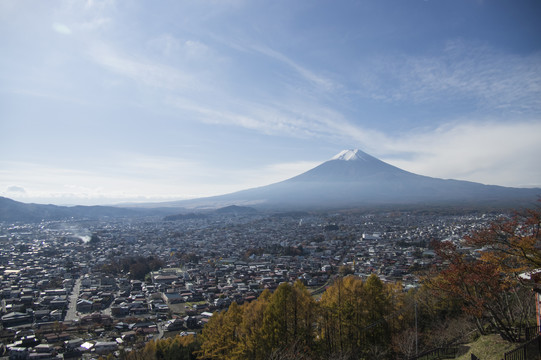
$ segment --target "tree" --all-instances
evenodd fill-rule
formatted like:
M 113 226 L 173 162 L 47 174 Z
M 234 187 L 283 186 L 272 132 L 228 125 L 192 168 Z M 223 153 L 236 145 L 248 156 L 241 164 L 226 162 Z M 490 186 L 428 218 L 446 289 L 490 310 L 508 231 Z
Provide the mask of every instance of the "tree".
M 204 328 L 201 337 L 202 346 L 199 354 L 202 359 L 235 359 L 236 349 L 240 342 L 240 334 L 239 330 L 242 320 L 242 308 L 238 306 L 236 302 L 233 302 L 227 311 L 214 313 Z
M 313 328 L 315 303 L 310 294 L 301 282 L 297 281 L 293 286 L 287 283 L 280 284 L 270 298 L 264 313 L 262 329 L 264 340 L 264 344 L 269 353 L 277 349 L 285 348 L 293 344 L 304 347 L 308 351 L 313 343 L 314 335 Z
M 504 218 L 491 223 L 487 228 L 474 232 L 465 238 L 466 244 L 473 247 L 486 249 L 482 252 L 481 259 L 484 262 L 494 264 L 507 276 L 515 276 L 522 272 L 530 271 L 541 268 L 541 208 L 529 209 L 522 212 L 517 212 L 510 219 Z
M 354 271 L 351 266 L 347 265 L 343 265 L 339 267 L 339 272 L 340 276 L 354 275 Z
M 241 359 L 263 359 L 267 358 L 266 346 L 264 342 L 262 326 L 266 308 L 268 305 L 271 294 L 269 290 L 264 290 L 258 298 L 257 300 L 243 304 L 243 318 L 239 328 L 240 334 L 240 341 L 235 351 L 235 355 Z
M 404 358 L 409 359 L 415 355 L 417 335 L 415 332 L 415 328 L 410 328 L 405 330 L 393 337 L 392 342 L 394 348 L 397 353 L 401 354 Z
M 318 324 L 320 344 L 324 352 L 329 356 L 365 353 L 377 349 L 389 348 L 390 344 L 391 326 L 386 318 L 402 305 L 401 296 L 401 288 L 383 284 L 379 278 L 373 274 L 364 282 L 359 278 L 352 276 L 337 279 L 323 294 L 320 303 L 320 315 Z M 394 310 L 393 305 L 398 305 Z
M 427 283 L 437 294 L 456 297 L 462 301 L 464 311 L 476 318 L 479 331 L 484 332 L 483 322 L 487 321 L 498 331 L 503 338 L 512 341 L 519 341 L 519 335 L 512 329 L 516 326 L 525 326 L 531 314 L 533 298 L 518 281 L 517 273 L 541 266 L 541 255 L 539 251 L 540 237 L 539 232 L 540 216 L 539 211 L 527 211 L 528 215 L 495 222 L 485 229 L 475 232 L 464 240 L 466 246 L 482 247 L 481 255 L 476 257 L 464 252 L 451 242 L 434 243 L 437 255 L 441 258 L 446 266 L 438 271 Z
M 180 336 L 178 335 L 173 338 L 154 340 L 147 343 L 145 345 L 142 349 L 132 351 L 126 354 L 122 358 L 126 360 L 196 360 L 196 353 L 199 347 L 199 344 L 193 336 Z
M 391 301 L 390 294 L 387 287 L 382 282 L 377 275 L 373 274 L 366 280 L 364 287 L 364 310 L 366 321 L 371 330 L 365 331 L 365 335 L 367 342 L 370 346 L 371 351 L 377 349 L 384 352 L 391 339 L 391 334 L 389 322 L 386 317 L 395 311 L 391 307 Z
M 226 312 L 215 313 L 204 328 L 200 337 L 201 341 L 201 349 L 199 354 L 202 359 L 267 359 L 269 354 L 289 348 L 301 349 L 305 352 L 312 350 L 314 339 L 315 303 L 311 296 L 302 283 L 299 281 L 292 285 L 285 283 L 281 284 L 272 295 L 268 290 L 263 292 L 256 301 L 239 306 L 234 302 Z

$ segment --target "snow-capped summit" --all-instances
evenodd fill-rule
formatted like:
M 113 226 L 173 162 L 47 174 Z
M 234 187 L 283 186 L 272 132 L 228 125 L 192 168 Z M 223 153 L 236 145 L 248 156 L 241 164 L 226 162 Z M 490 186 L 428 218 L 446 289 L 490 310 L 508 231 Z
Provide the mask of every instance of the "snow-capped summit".
M 357 160 L 365 160 L 366 158 L 367 154 L 362 151 L 358 149 L 351 149 L 347 150 L 344 150 L 339 153 L 330 159 L 333 160 L 342 160 L 346 161 Z
M 294 177 L 277 183 L 210 198 L 178 202 L 176 204 L 186 207 L 223 206 L 238 204 L 280 209 L 312 209 L 366 207 L 381 205 L 387 206 L 420 204 L 424 206 L 428 204 L 437 205 L 448 204 L 457 205 L 477 203 L 493 204 L 517 201 L 530 201 L 538 196 L 540 189 L 517 189 L 486 185 L 464 181 L 438 179 L 412 173 L 382 161 L 358 149 L 342 151 L 330 160 Z

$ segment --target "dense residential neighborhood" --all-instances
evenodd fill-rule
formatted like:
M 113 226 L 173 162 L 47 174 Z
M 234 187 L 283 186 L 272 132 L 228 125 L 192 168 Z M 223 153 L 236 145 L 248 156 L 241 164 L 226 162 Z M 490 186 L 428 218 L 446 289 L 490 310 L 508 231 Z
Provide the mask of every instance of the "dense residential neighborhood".
M 205 216 L 181 216 L 174 219 L 77 220 L 34 223 L 3 223 L 0 229 L 1 354 L 12 359 L 91 358 L 109 354 L 119 356 L 123 352 L 142 347 L 146 341 L 178 334 L 197 334 L 216 311 L 227 308 L 233 302 L 240 304 L 254 300 L 264 289 L 275 290 L 280 283 L 301 280 L 314 295 L 322 291 L 334 277 L 351 273 L 363 278 L 375 273 L 384 281 L 399 281 L 405 290 L 418 286 L 418 271 L 428 268 L 436 260 L 430 245 L 431 240 L 451 241 L 459 245 L 463 236 L 501 215 L 475 212 L 464 215 L 431 212 L 339 213 L 293 213 L 273 214 L 224 212 Z

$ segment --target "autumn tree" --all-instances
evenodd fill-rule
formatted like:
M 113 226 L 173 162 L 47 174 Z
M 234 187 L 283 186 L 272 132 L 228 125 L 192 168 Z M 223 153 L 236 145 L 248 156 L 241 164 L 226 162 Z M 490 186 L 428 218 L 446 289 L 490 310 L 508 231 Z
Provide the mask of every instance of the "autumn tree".
M 464 243 L 465 247 L 476 249 L 477 254 L 464 251 L 451 242 L 443 242 L 434 244 L 437 253 L 446 265 L 432 278 L 426 282 L 433 289 L 435 294 L 442 294 L 460 299 L 463 303 L 463 308 L 465 312 L 475 317 L 479 330 L 484 331 L 484 322 L 487 322 L 500 333 L 502 337 L 510 341 L 518 341 L 520 337 L 512 328 L 525 326 L 531 318 L 533 299 L 528 289 L 521 285 L 519 274 L 541 267 L 541 254 L 540 250 L 541 240 L 540 228 L 541 222 L 541 210 L 535 209 L 519 213 L 508 219 L 501 219 L 466 237 Z
M 364 307 L 367 323 L 374 327 L 367 333 L 367 339 L 370 344 L 376 344 L 378 345 L 388 343 L 390 339 L 390 327 L 388 321 L 384 318 L 393 311 L 390 300 L 389 293 L 381 280 L 373 273 L 366 281 L 365 286 Z
M 339 278 L 323 294 L 320 303 L 320 314 L 318 323 L 320 346 L 327 355 L 340 355 L 344 356 L 354 354 L 367 353 L 372 350 L 390 348 L 391 330 L 391 319 L 395 316 L 393 315 L 403 304 L 401 287 L 382 283 L 376 275 L 372 275 L 364 282 L 359 278 L 352 276 Z M 400 320 L 396 315 L 396 325 Z
M 264 342 L 262 326 L 266 309 L 268 305 L 271 294 L 270 290 L 264 290 L 257 300 L 243 304 L 243 317 L 239 328 L 241 340 L 235 351 L 235 355 L 240 359 L 265 359 L 268 355 L 265 349 L 267 347 Z
M 400 304 L 397 309 L 402 309 L 397 318 L 396 322 L 392 320 L 392 329 L 393 345 L 396 352 L 406 355 L 412 350 L 405 351 L 408 346 L 406 341 L 413 332 L 416 338 L 416 346 L 419 352 L 448 345 L 460 335 L 454 330 L 461 323 L 463 329 L 469 329 L 463 332 L 464 336 L 475 327 L 470 317 L 462 311 L 463 302 L 452 293 L 439 293 L 440 296 L 434 296 L 434 291 L 424 283 L 420 287 L 410 290 L 399 298 Z
M 240 334 L 239 330 L 242 320 L 242 308 L 233 302 L 227 311 L 223 312 L 216 312 L 210 319 L 204 328 L 200 338 L 202 344 L 199 354 L 201 359 L 235 359 L 236 349 L 240 341 Z
M 134 350 L 121 356 L 125 360 L 193 360 L 197 359 L 196 354 L 199 347 L 199 344 L 194 336 L 180 336 L 178 335 L 172 338 L 161 339 L 149 341 L 142 349 Z
M 475 259 L 469 259 L 463 254 L 459 252 L 454 244 L 446 243 L 437 248 L 437 253 L 448 262 L 447 267 L 439 272 L 429 283 L 435 294 L 444 294 L 444 296 L 453 296 L 460 299 L 463 303 L 463 310 L 476 318 L 479 332 L 484 333 L 484 320 L 489 323 L 500 333 L 502 337 L 510 341 L 518 341 L 518 339 L 512 328 L 517 324 L 516 319 L 513 315 L 517 311 L 511 311 L 512 306 L 520 305 L 520 288 L 515 281 L 504 275 L 496 264 Z M 520 321 L 527 317 L 527 313 L 521 311 Z
M 234 302 L 227 311 L 215 313 L 205 327 L 200 337 L 201 342 L 200 359 L 266 359 L 272 353 L 278 350 L 286 349 L 293 345 L 306 351 L 311 350 L 314 340 L 315 303 L 310 294 L 301 282 L 297 282 L 293 285 L 282 283 L 272 295 L 268 290 L 263 292 L 257 300 L 239 306 Z
M 465 238 L 466 245 L 477 248 L 483 248 L 484 250 L 481 255 L 481 261 L 494 264 L 507 276 L 515 276 L 521 273 L 541 268 L 541 208 L 538 207 L 534 209 L 529 209 L 516 213 L 510 218 L 502 218 L 491 223 L 488 227 L 474 232 Z
M 355 328 L 361 329 L 365 324 L 362 314 L 363 281 L 352 276 L 343 278 L 339 278 L 323 293 L 320 303 L 321 311 L 319 325 L 321 343 L 326 353 L 331 354 L 341 353 L 342 354 L 359 348 L 361 344 L 361 340 L 360 333 L 355 331 Z
M 280 284 L 270 298 L 265 310 L 263 318 L 262 328 L 264 343 L 267 351 L 271 352 L 276 349 L 285 348 L 294 344 L 304 347 L 307 351 L 312 348 L 314 337 L 314 333 L 313 324 L 315 320 L 315 303 L 310 294 L 301 282 L 297 281 L 293 286 L 287 283 Z

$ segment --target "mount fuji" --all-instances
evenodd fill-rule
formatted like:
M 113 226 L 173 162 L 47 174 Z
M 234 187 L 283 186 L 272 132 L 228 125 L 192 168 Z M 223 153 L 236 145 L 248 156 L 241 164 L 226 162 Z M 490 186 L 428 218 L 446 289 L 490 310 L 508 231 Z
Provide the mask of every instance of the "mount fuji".
M 419 175 L 397 168 L 359 150 L 345 150 L 315 168 L 287 180 L 269 185 L 219 196 L 179 201 L 148 204 L 127 204 L 114 207 L 100 206 L 77 206 L 71 207 L 51 205 L 26 204 L 0 197 L 0 221 L 28 221 L 55 220 L 73 218 L 106 218 L 152 216 L 159 215 L 166 216 L 190 209 L 192 215 L 197 210 L 209 210 L 223 208 L 221 212 L 234 213 L 245 213 L 254 209 L 275 211 L 318 210 L 335 210 L 357 208 L 366 208 L 371 209 L 379 207 L 398 209 L 402 208 L 444 206 L 464 206 L 470 208 L 506 208 L 531 207 L 541 195 L 541 189 L 512 188 L 455 180 L 447 180 Z
M 190 208 L 215 208 L 235 204 L 270 209 L 327 209 L 385 205 L 460 205 L 515 206 L 519 204 L 532 203 L 541 195 L 541 189 L 512 188 L 457 180 L 448 180 L 419 175 L 403 170 L 382 161 L 360 150 L 344 150 L 329 160 L 306 172 L 287 180 L 269 185 L 219 196 L 167 203 L 168 206 L 180 206 Z

